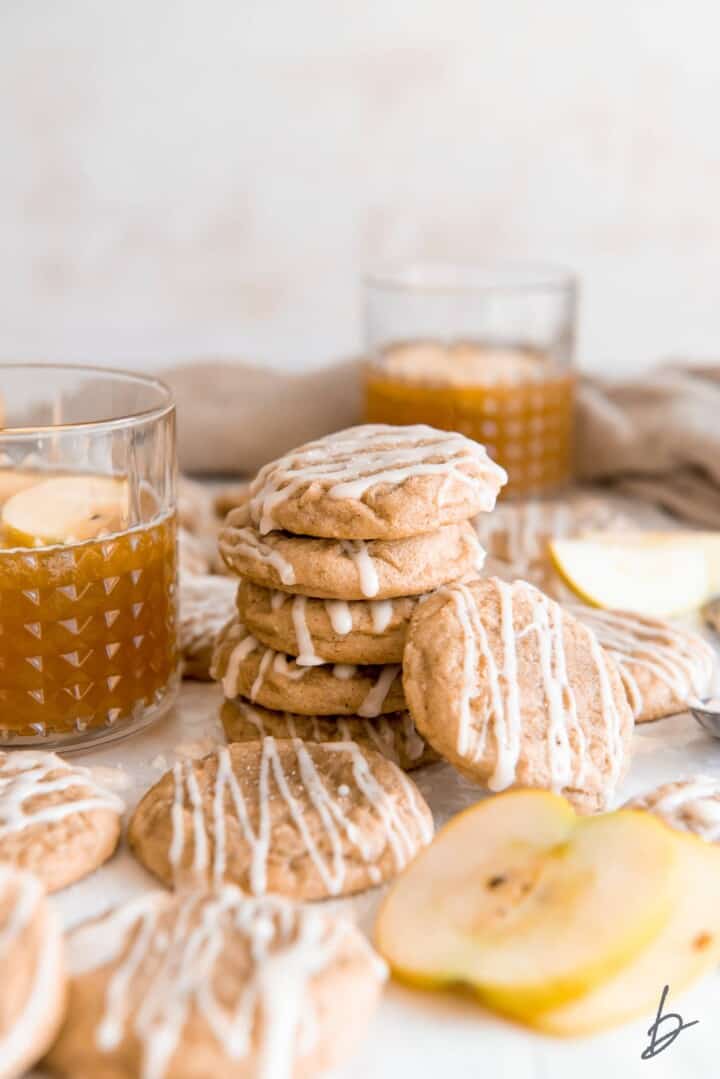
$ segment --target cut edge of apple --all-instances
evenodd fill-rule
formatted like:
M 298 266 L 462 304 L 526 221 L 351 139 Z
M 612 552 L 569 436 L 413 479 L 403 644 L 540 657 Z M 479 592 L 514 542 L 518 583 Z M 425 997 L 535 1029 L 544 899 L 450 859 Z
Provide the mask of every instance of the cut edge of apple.
M 594 1034 L 640 1017 L 654 1014 L 664 986 L 669 984 L 674 997 L 688 988 L 720 962 L 720 847 L 690 834 L 672 833 L 678 848 L 680 886 L 674 907 L 666 924 L 638 956 L 614 975 L 591 989 L 581 997 L 560 1007 L 536 1013 L 530 1020 L 531 1025 L 543 1033 L 565 1037 Z
M 649 815 L 627 810 L 592 818 L 579 818 L 565 800 L 558 795 L 539 791 L 512 791 L 472 807 L 452 820 L 439 832 L 434 844 L 421 853 L 393 885 L 381 907 L 376 924 L 376 945 L 398 978 L 404 982 L 426 989 L 461 988 L 497 1011 L 523 1021 L 585 995 L 595 985 L 612 977 L 639 954 L 658 935 L 670 916 L 675 897 L 674 836 L 657 820 Z M 471 833 L 490 808 L 499 813 L 505 800 L 531 799 L 526 808 L 536 824 L 540 814 L 551 809 L 557 815 L 558 835 L 570 839 L 575 829 L 591 827 L 592 823 L 610 817 L 617 819 L 630 816 L 643 819 L 643 831 L 656 840 L 663 864 L 659 870 L 662 886 L 648 900 L 648 907 L 635 911 L 635 917 L 612 947 L 572 969 L 542 981 L 508 984 L 484 982 L 470 971 L 471 961 L 467 954 L 473 942 L 445 924 L 449 948 L 445 970 L 433 961 L 409 964 L 403 952 L 390 938 L 393 932 L 392 908 L 410 876 L 414 879 L 418 906 L 423 902 L 421 882 L 416 881 L 427 862 L 437 856 L 439 844 L 451 845 L 460 837 L 458 829 L 468 828 Z

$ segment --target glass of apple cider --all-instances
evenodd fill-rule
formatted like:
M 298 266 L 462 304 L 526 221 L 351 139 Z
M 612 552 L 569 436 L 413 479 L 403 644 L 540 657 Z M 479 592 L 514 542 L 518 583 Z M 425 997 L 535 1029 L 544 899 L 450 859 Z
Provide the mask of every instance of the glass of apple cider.
M 172 701 L 178 682 L 176 619 L 175 413 L 169 389 L 154 379 L 101 369 L 25 364 L 0 366 L 0 746 L 16 744 L 71 747 L 127 735 L 162 714 Z
M 439 428 L 459 431 L 485 444 L 490 455 L 508 471 L 509 481 L 503 495 L 538 495 L 562 488 L 572 478 L 575 375 L 572 369 L 576 311 L 576 283 L 567 271 L 529 267 L 440 264 L 403 264 L 368 276 L 365 283 L 367 360 L 365 375 L 365 409 L 367 422 L 398 424 L 426 423 Z

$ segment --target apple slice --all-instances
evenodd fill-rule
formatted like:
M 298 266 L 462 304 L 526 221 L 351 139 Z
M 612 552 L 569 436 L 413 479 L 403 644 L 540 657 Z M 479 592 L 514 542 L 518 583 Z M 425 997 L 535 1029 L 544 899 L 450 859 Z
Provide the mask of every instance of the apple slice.
M 14 494 L 5 504 L 2 510 L 2 523 L 5 543 L 10 546 L 36 547 L 51 544 L 80 542 L 121 530 L 128 522 L 128 489 L 126 479 L 98 476 L 63 476 L 44 480 Z
M 675 836 L 649 814 L 625 811 L 594 817 L 578 817 L 562 797 L 543 791 L 516 791 L 485 800 L 451 821 L 394 883 L 381 909 L 376 929 L 377 947 L 399 978 L 426 987 L 465 985 L 473 989 L 486 1004 L 522 1019 L 578 997 L 628 964 L 658 933 L 669 919 L 677 888 Z
M 682 882 L 675 907 L 668 921 L 651 943 L 626 967 L 579 999 L 536 1016 L 533 1024 L 547 1033 L 566 1035 L 586 1034 L 615 1025 L 636 1016 L 655 1012 L 664 986 L 669 984 L 674 999 L 679 992 L 720 962 L 720 848 L 689 835 L 677 834 L 678 868 Z
M 694 609 L 720 589 L 720 533 L 675 531 L 671 532 L 632 532 L 587 534 L 578 539 L 559 539 L 549 542 L 549 553 L 556 571 L 571 590 L 586 603 L 597 607 L 628 609 L 650 616 L 668 617 Z

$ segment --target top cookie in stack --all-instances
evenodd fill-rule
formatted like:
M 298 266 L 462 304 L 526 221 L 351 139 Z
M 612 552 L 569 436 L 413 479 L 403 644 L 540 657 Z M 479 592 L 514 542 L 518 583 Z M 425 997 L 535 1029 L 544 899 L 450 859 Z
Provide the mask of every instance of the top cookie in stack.
M 399 666 L 410 616 L 421 595 L 480 568 L 484 554 L 470 519 L 479 512 L 491 511 L 507 475 L 488 457 L 483 447 L 459 434 L 421 426 L 366 425 L 342 431 L 305 445 L 264 467 L 250 486 L 248 503 L 230 513 L 220 536 L 220 550 L 227 565 L 242 578 L 238 594 L 238 619 L 225 629 L 215 652 L 215 676 L 223 681 L 226 698 L 242 698 L 276 711 L 307 715 L 356 715 L 369 718 L 405 710 Z

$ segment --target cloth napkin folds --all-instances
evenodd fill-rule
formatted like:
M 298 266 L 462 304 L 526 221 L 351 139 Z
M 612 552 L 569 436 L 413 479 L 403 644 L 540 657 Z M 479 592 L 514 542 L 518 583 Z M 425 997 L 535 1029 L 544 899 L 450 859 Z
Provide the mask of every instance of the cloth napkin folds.
M 580 481 L 612 485 L 613 489 L 659 505 L 698 527 L 720 530 L 720 366 L 689 366 L 670 363 L 638 378 L 612 382 L 592 377 L 582 378 L 578 398 L 577 448 L 577 477 Z M 252 474 L 265 462 L 305 441 L 362 421 L 361 361 L 354 359 L 296 376 L 242 363 L 189 364 L 163 374 L 175 393 L 178 408 L 181 468 L 192 473 Z

